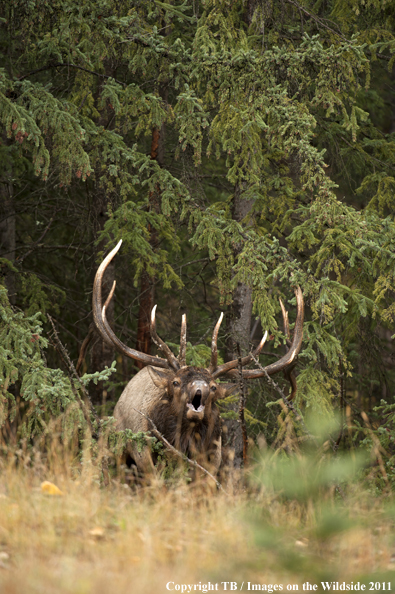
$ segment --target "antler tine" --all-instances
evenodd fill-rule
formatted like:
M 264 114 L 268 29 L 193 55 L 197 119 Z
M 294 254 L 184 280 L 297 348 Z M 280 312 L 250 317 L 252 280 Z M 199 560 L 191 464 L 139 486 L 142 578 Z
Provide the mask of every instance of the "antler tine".
M 242 367 L 250 363 L 253 359 L 253 357 L 258 357 L 266 341 L 268 334 L 267 330 L 265 333 L 260 342 L 258 346 L 253 352 L 246 356 L 241 359 L 241 363 Z M 235 369 L 239 364 L 239 360 L 236 359 L 229 362 L 225 363 L 216 369 L 212 374 L 214 379 L 230 371 Z
M 291 385 L 291 391 L 288 396 L 288 400 L 292 400 L 296 394 L 297 390 L 297 385 L 296 378 L 294 373 L 295 361 L 284 370 L 284 376 L 286 380 L 288 380 Z M 291 347 L 290 334 L 288 313 L 281 299 L 279 299 L 280 304 L 282 312 L 283 320 L 283 328 L 284 334 L 286 338 L 286 344 L 289 349 Z
M 158 357 L 151 356 L 128 347 L 117 338 L 109 324 L 106 318 L 106 310 L 114 294 L 116 284 L 115 280 L 104 306 L 102 306 L 102 280 L 107 267 L 120 248 L 122 241 L 121 239 L 116 247 L 110 252 L 100 265 L 95 277 L 93 288 L 92 304 L 94 321 L 97 328 L 103 339 L 109 344 L 116 347 L 120 352 L 133 359 L 141 362 L 145 364 L 163 368 L 169 368 L 168 360 Z
M 112 299 L 113 296 L 115 291 L 116 285 L 116 280 L 114 280 L 113 283 L 112 287 L 108 296 L 103 307 L 103 308 L 107 308 Z
M 223 318 L 223 312 L 221 312 L 220 316 L 214 328 L 212 337 L 211 348 L 211 356 L 210 365 L 208 369 L 209 372 L 212 373 L 217 369 L 218 351 L 217 346 L 217 341 L 219 329 L 221 325 Z
M 155 305 L 152 310 L 151 315 L 151 323 L 150 328 L 151 332 L 151 336 L 153 340 L 160 350 L 166 355 L 169 365 L 176 371 L 180 369 L 180 365 L 177 359 L 170 349 L 166 344 L 158 335 L 156 331 L 156 311 L 157 305 Z
M 261 377 L 266 374 L 271 375 L 284 370 L 295 360 L 300 351 L 302 344 L 303 334 L 304 304 L 302 292 L 299 286 L 295 289 L 295 293 L 297 301 L 297 315 L 294 332 L 293 340 L 287 353 L 276 362 L 263 368 L 261 368 L 250 370 L 242 370 L 243 378 L 250 379 Z M 229 372 L 229 375 L 237 377 L 237 371 L 234 370 Z
M 281 297 L 279 300 L 283 318 L 283 328 L 284 334 L 286 338 L 286 342 L 287 346 L 290 346 L 290 335 L 289 322 L 288 313 L 281 299 Z
M 180 347 L 178 359 L 179 365 L 182 367 L 186 366 L 186 347 L 187 343 L 186 338 L 187 334 L 186 314 L 183 314 L 182 317 L 181 329 L 180 342 Z
M 122 238 L 116 246 L 106 257 L 100 265 L 96 273 L 93 288 L 92 305 L 94 321 L 96 326 L 105 342 L 113 347 L 113 341 L 108 335 L 103 323 L 102 316 L 102 282 L 105 271 L 108 265 L 119 250 L 122 243 Z M 110 293 L 111 297 L 114 291 L 114 285 Z
M 133 359 L 141 362 L 147 365 L 151 365 L 157 367 L 168 369 L 169 367 L 167 360 L 162 358 L 156 357 L 142 353 L 124 345 L 118 338 L 114 333 L 111 328 L 106 317 L 106 309 L 110 301 L 111 300 L 107 299 L 105 304 L 102 309 L 102 315 L 103 323 L 104 327 L 108 334 L 111 338 L 113 344 L 120 352 Z

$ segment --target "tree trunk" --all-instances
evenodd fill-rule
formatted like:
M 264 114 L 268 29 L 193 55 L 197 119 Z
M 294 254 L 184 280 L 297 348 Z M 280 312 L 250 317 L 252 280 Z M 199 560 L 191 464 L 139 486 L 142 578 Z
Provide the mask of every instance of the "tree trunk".
M 243 356 L 248 351 L 251 325 L 252 305 L 252 289 L 243 283 L 239 283 L 233 293 L 233 300 L 227 314 L 227 332 L 226 361 L 237 359 L 239 351 Z M 246 434 L 243 439 L 242 426 L 239 418 L 238 420 L 229 420 L 225 421 L 226 429 L 225 444 L 234 450 L 234 457 L 233 462 L 235 468 L 240 468 L 243 463 L 243 451 L 246 447 Z M 253 200 L 244 200 L 241 196 L 243 189 L 240 185 L 235 185 L 232 212 L 232 218 L 239 223 L 247 216 L 253 205 Z M 251 25 L 255 8 L 255 0 L 248 0 L 244 10 L 243 19 L 247 25 Z M 240 251 L 240 245 L 234 249 L 234 258 L 236 259 Z M 239 414 L 240 407 L 236 402 L 232 409 Z
M 252 309 L 252 289 L 243 283 L 238 283 L 233 295 L 233 300 L 228 310 L 227 319 L 227 332 L 228 338 L 227 342 L 226 357 L 228 361 L 233 360 L 238 358 L 238 346 L 239 344 L 242 355 L 245 355 L 249 348 L 249 344 Z M 241 425 L 238 420 L 229 420 L 226 422 L 227 430 L 227 445 L 234 449 L 234 465 L 237 469 L 242 465 L 243 457 L 243 438 Z M 241 197 L 242 190 L 239 186 L 235 186 L 232 213 L 233 219 L 240 223 L 247 216 L 251 209 L 253 204 L 253 200 L 246 200 Z M 240 252 L 240 246 L 236 246 L 234 250 L 235 260 Z M 234 408 L 235 412 L 239 410 L 239 405 L 235 403 Z
M 13 197 L 12 174 L 11 166 L 6 166 L 2 172 L 0 184 L 0 257 L 7 259 L 13 264 L 15 260 L 15 251 L 16 243 L 15 226 L 16 218 Z M 5 275 L 5 285 L 7 289 L 10 303 L 15 305 L 15 299 L 16 295 L 15 288 L 15 277 L 13 272 L 5 265 L 1 273 Z
M 147 354 L 151 353 L 150 318 L 152 309 L 154 305 L 154 295 L 155 281 L 154 277 L 150 277 L 146 271 L 144 270 L 141 276 L 140 287 L 140 298 L 138 322 L 136 350 Z M 156 160 L 161 167 L 163 167 L 165 150 L 164 140 L 165 136 L 165 124 L 163 123 L 160 129 L 154 127 L 152 133 L 151 154 L 150 152 L 151 159 Z M 159 204 L 159 188 L 149 194 L 149 208 L 158 212 L 160 207 Z M 157 234 L 154 230 L 150 229 L 150 243 L 154 250 L 157 248 L 158 242 Z M 144 367 L 144 363 L 136 362 L 140 370 Z

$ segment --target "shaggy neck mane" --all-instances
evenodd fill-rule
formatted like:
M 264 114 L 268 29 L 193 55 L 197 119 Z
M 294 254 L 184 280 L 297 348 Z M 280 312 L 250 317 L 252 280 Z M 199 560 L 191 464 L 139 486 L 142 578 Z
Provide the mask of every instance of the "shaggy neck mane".
M 169 442 L 180 451 L 188 455 L 193 455 L 198 452 L 206 451 L 210 443 L 214 440 L 218 439 L 221 433 L 221 425 L 219 412 L 215 404 L 210 405 L 211 411 L 208 417 L 205 415 L 201 421 L 191 421 L 186 418 L 186 411 L 184 407 L 180 416 L 174 410 L 173 403 L 163 399 L 155 408 L 152 415 L 152 420 L 160 432 L 165 435 Z

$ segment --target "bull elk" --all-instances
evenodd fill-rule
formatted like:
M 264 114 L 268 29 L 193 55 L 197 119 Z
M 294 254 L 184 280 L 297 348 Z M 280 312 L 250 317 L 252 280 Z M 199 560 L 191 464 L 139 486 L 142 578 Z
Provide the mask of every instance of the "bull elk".
M 217 338 L 223 315 L 222 312 L 212 334 L 210 364 L 206 369 L 186 365 L 186 314 L 182 316 L 179 356 L 175 356 L 167 345 L 158 335 L 156 330 L 155 305 L 151 315 L 151 337 L 166 358 L 146 354 L 128 347 L 116 337 L 106 318 L 106 309 L 114 294 L 115 282 L 103 306 L 102 301 L 102 278 L 107 267 L 121 246 L 122 239 L 102 262 L 96 274 L 93 289 L 93 312 L 95 324 L 103 339 L 123 354 L 145 365 L 126 386 L 114 410 L 117 430 L 130 429 L 135 432 L 151 430 L 150 419 L 159 431 L 175 448 L 191 457 L 202 457 L 216 473 L 221 461 L 221 420 L 216 402 L 227 396 L 237 388 L 237 384 L 222 384 L 217 382 L 218 378 L 225 375 L 235 378 L 239 376 L 237 359 L 218 366 Z M 267 331 L 254 352 L 242 358 L 242 375 L 245 379 L 256 378 L 289 370 L 298 354 L 302 343 L 304 306 L 301 288 L 295 290 L 297 302 L 297 316 L 292 343 L 290 339 L 287 312 L 281 302 L 284 324 L 284 329 L 289 347 L 287 353 L 277 361 L 263 368 L 244 370 L 254 357 L 258 357 L 267 338 Z M 131 445 L 131 455 L 139 469 L 144 471 L 153 467 L 153 461 L 148 448 L 140 452 Z

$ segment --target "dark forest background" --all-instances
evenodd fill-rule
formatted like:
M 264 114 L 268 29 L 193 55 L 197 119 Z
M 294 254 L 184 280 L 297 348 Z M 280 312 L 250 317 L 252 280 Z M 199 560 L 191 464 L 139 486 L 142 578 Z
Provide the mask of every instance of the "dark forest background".
M 332 447 L 352 448 L 379 440 L 386 453 L 386 475 L 392 477 L 394 388 L 395 244 L 395 78 L 395 2 L 347 0 L 187 0 L 183 2 L 92 0 L 3 0 L 0 9 L 0 143 L 0 424 L 4 442 L 13 443 L 45 433 L 53 420 L 72 408 L 82 390 L 59 343 L 65 346 L 100 416 L 111 415 L 115 402 L 138 365 L 108 347 L 93 328 L 91 306 L 93 277 L 103 256 L 122 238 L 123 246 L 104 278 L 108 289 L 116 278 L 118 287 L 107 317 L 118 336 L 131 347 L 155 354 L 149 333 L 149 313 L 156 302 L 159 334 L 177 350 L 182 313 L 188 314 L 188 363 L 207 365 L 212 330 L 222 309 L 226 314 L 218 341 L 223 361 L 237 357 L 237 343 L 245 355 L 267 329 L 271 337 L 260 360 L 267 365 L 286 350 L 279 297 L 287 304 L 292 328 L 297 313 L 293 287 L 302 286 L 306 308 L 303 345 L 295 371 L 298 387 L 294 405 L 301 414 L 312 412 L 324 421 L 338 414 L 341 426 L 332 435 Z M 246 414 L 250 438 L 263 433 L 269 443 L 278 444 L 279 393 L 264 378 L 249 382 Z M 67 418 L 82 427 L 85 420 L 79 408 Z M 286 377 L 274 378 L 286 396 L 290 389 Z M 237 396 L 223 415 L 237 417 Z M 368 421 L 375 437 L 364 430 Z M 114 371 L 98 375 L 106 366 Z

